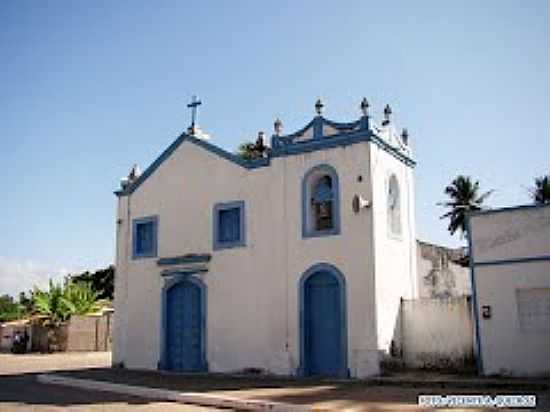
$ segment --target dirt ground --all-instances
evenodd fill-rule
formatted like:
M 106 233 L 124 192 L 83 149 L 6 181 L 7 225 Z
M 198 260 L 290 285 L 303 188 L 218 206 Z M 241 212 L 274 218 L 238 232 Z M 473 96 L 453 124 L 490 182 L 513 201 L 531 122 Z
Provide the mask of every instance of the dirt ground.
M 36 374 L 50 371 L 86 370 L 97 367 L 108 367 L 110 363 L 110 353 L 70 353 L 46 355 L 16 355 L 0 354 L 0 412 L 111 412 L 144 412 L 148 411 L 157 412 L 193 412 L 212 411 L 212 409 L 166 402 L 149 401 L 142 398 L 98 392 L 94 392 L 54 385 L 47 385 L 36 382 Z
M 200 392 L 246 399 L 259 399 L 308 406 L 315 410 L 384 411 L 429 410 L 417 407 L 418 395 L 478 394 L 482 395 L 535 394 L 539 397 L 537 410 L 550 411 L 550 394 L 548 390 L 499 389 L 498 387 L 484 388 L 473 385 L 462 387 L 446 387 L 432 382 L 385 385 L 362 381 L 336 381 L 312 379 L 289 379 L 259 376 L 255 377 L 230 376 L 217 374 L 191 375 L 111 369 L 109 353 L 67 353 L 50 355 L 0 355 L 0 412 L 34 410 L 41 411 L 127 410 L 138 411 L 158 410 L 175 411 L 201 411 L 209 409 L 166 402 L 149 402 L 142 399 L 104 393 L 84 391 L 35 383 L 35 373 L 56 371 L 66 376 L 169 389 L 185 392 Z M 439 409 L 437 410 L 472 411 L 481 409 L 456 409 Z

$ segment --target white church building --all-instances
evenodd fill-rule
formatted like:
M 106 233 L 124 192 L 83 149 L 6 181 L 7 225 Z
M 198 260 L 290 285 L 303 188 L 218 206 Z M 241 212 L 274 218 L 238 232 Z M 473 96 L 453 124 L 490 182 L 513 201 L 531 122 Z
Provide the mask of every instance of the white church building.
M 387 105 L 380 125 L 371 120 L 366 99 L 362 100 L 360 119 L 345 124 L 325 119 L 321 100 L 316 103 L 316 117 L 300 130 L 286 135 L 278 119 L 264 157 L 248 161 L 217 146 L 194 125 L 177 138 L 142 174 L 132 172 L 116 193 L 118 199 L 113 362 L 129 368 L 159 369 L 186 372 L 235 372 L 252 369 L 280 375 L 362 377 L 379 374 L 381 361 L 390 350 L 398 322 L 400 299 L 417 297 L 415 211 L 413 161 L 406 131 L 398 134 L 392 122 L 390 109 Z

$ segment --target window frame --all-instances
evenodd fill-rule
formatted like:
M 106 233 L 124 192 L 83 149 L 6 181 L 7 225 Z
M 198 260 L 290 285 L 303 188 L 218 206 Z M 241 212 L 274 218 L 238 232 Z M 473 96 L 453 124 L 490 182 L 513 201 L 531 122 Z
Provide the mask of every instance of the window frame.
M 302 238 L 323 237 L 337 235 L 341 234 L 340 215 L 340 191 L 338 175 L 335 168 L 328 164 L 319 164 L 309 169 L 305 174 L 302 180 Z M 331 179 L 333 195 L 332 215 L 333 225 L 332 229 L 316 230 L 314 225 L 310 224 L 312 213 L 311 201 L 314 181 L 315 177 L 328 175 Z
M 246 246 L 245 201 L 241 200 L 233 201 L 228 202 L 216 203 L 213 208 L 212 220 L 213 232 L 213 250 L 221 250 L 242 247 Z M 219 240 L 220 228 L 220 221 L 219 219 L 221 211 L 229 210 L 232 209 L 239 209 L 239 226 L 240 234 L 239 239 L 227 242 L 222 242 Z
M 132 259 L 137 259 L 157 257 L 158 255 L 158 220 L 159 220 L 157 215 L 152 215 L 133 219 L 132 224 Z M 137 234 L 137 227 L 142 224 L 153 224 L 152 243 L 152 248 L 150 251 L 142 252 L 138 252 L 137 247 L 138 243 Z
M 402 195 L 402 189 L 400 180 L 395 172 L 390 172 L 387 176 L 385 196 L 386 196 L 386 202 L 387 230 L 389 237 L 398 240 L 403 240 L 403 219 L 402 212 L 403 214 Z M 392 212 L 390 210 L 389 202 L 389 198 L 390 190 L 392 182 L 392 178 L 395 180 L 397 192 L 397 206 L 396 204 L 397 212 L 397 216 L 392 216 Z M 396 217 L 398 221 L 399 232 L 395 232 L 393 229 L 393 223 L 392 219 Z

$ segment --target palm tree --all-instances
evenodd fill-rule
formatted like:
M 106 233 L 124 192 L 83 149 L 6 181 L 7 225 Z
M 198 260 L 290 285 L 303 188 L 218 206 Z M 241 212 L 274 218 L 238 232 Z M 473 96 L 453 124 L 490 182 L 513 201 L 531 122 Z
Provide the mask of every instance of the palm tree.
M 50 279 L 49 286 L 49 291 L 44 291 L 35 287 L 32 295 L 35 309 L 39 314 L 47 316 L 47 323 L 54 325 L 58 325 L 68 320 L 71 314 L 71 309 L 64 295 L 64 289 L 61 284 L 57 284 Z
M 493 191 L 491 190 L 480 195 L 479 191 L 479 181 L 474 181 L 468 176 L 459 175 L 453 180 L 451 184 L 445 188 L 445 194 L 449 196 L 450 200 L 437 204 L 452 209 L 440 217 L 442 219 L 450 218 L 448 229 L 452 236 L 460 228 L 462 238 L 467 231 L 466 224 L 466 215 L 471 212 L 478 211 L 483 209 L 483 204 Z
M 535 204 L 550 204 L 550 175 L 547 175 L 535 178 L 535 186 L 530 189 L 531 196 Z
M 71 282 L 66 285 L 63 298 L 66 306 L 70 309 L 71 314 L 78 315 L 84 315 L 95 312 L 101 309 L 101 304 L 98 300 L 98 292 L 95 292 L 91 284 L 84 282 Z
M 35 287 L 33 294 L 34 308 L 40 314 L 47 316 L 47 323 L 56 326 L 68 320 L 73 315 L 83 315 L 98 311 L 101 307 L 101 302 L 98 301 L 98 293 L 94 291 L 92 287 L 89 283 L 81 282 L 69 282 L 64 286 L 57 284 L 50 280 L 48 291 L 43 291 Z

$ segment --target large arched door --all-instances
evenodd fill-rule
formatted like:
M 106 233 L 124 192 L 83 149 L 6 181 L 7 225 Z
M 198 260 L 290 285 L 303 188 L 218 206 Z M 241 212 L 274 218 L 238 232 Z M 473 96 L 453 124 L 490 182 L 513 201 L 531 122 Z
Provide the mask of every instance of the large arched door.
M 166 363 L 167 369 L 185 372 L 195 372 L 204 370 L 203 351 L 204 340 L 203 303 L 204 296 L 200 286 L 188 279 L 175 284 L 167 291 L 166 300 Z
M 345 286 L 342 280 L 332 271 L 320 267 L 305 278 L 302 287 L 302 321 L 303 325 L 302 348 L 303 372 L 307 375 L 342 376 L 346 374 L 346 369 L 345 308 Z

